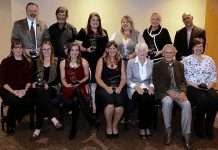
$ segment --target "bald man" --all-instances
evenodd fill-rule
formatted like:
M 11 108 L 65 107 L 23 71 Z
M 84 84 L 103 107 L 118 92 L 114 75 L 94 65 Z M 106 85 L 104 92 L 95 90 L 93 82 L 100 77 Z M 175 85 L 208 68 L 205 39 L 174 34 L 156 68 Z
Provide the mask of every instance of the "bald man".
M 177 50 L 176 59 L 180 61 L 181 60 L 186 56 L 192 54 L 192 43 L 194 38 L 202 38 L 206 44 L 206 41 L 205 30 L 198 27 L 193 24 L 193 16 L 189 13 L 185 13 L 181 16 L 184 24 L 186 26 L 176 32 L 175 38 L 174 41 L 174 46 L 175 46 Z M 205 49 L 205 45 L 204 43 L 204 47 Z

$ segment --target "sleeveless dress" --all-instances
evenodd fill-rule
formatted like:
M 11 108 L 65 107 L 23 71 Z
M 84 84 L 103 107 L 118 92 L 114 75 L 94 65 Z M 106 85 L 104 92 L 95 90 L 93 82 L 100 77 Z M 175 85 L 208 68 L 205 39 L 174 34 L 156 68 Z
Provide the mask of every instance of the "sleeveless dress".
M 68 65 L 70 64 L 66 62 L 65 65 L 65 77 L 66 81 L 68 84 L 72 84 L 72 81 L 76 81 L 81 80 L 85 77 L 84 69 L 82 65 L 80 65 L 80 66 L 76 68 L 72 68 Z M 62 90 L 63 97 L 62 95 L 62 100 L 67 100 L 71 99 L 73 91 L 78 87 L 82 92 L 85 97 L 87 94 L 85 86 L 85 84 L 83 83 L 78 86 L 68 87 L 64 87 L 63 85 Z

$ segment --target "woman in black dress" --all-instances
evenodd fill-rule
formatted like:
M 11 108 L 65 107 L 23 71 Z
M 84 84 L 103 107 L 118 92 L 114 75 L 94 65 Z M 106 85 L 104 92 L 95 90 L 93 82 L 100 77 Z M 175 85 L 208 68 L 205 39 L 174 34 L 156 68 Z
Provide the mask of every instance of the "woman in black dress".
M 91 87 L 93 103 L 93 113 L 96 113 L 95 98 L 95 92 L 97 84 L 96 85 L 95 76 L 95 71 L 98 60 L 103 54 L 105 50 L 108 39 L 107 31 L 106 30 L 102 28 L 100 15 L 98 13 L 94 12 L 92 12 L 89 16 L 86 28 L 82 28 L 79 32 L 76 38 L 76 41 L 80 44 L 80 48 L 82 52 L 82 57 L 86 59 L 87 59 L 88 62 L 91 70 Z

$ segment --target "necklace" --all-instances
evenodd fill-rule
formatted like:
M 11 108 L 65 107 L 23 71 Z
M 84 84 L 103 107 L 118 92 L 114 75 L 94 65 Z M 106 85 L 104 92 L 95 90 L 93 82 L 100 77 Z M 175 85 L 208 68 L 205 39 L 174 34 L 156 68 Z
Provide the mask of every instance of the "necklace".
M 111 68 L 114 68 L 115 61 L 111 61 L 109 58 L 110 65 L 111 63 Z

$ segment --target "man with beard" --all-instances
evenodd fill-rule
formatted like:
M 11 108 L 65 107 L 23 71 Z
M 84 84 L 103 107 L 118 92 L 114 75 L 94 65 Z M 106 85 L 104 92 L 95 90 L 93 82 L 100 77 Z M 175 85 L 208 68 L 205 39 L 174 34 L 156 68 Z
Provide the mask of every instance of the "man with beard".
M 11 41 L 18 39 L 20 40 L 26 49 L 26 54 L 32 58 L 33 59 L 38 56 L 39 52 L 39 48 L 44 40 L 50 38 L 49 35 L 46 23 L 38 19 L 39 11 L 38 5 L 34 3 L 31 2 L 26 5 L 26 18 L 21 20 L 16 21 L 14 24 L 11 36 Z
M 66 22 L 66 20 L 68 17 L 68 9 L 64 7 L 59 7 L 58 9 L 57 7 L 56 14 L 57 22 L 49 27 L 49 33 L 51 38 L 51 42 L 54 48 L 55 57 L 58 57 L 59 59 L 59 60 L 66 57 L 66 55 L 65 51 L 68 47 L 68 43 L 74 42 L 77 32 L 76 28 L 72 25 Z

